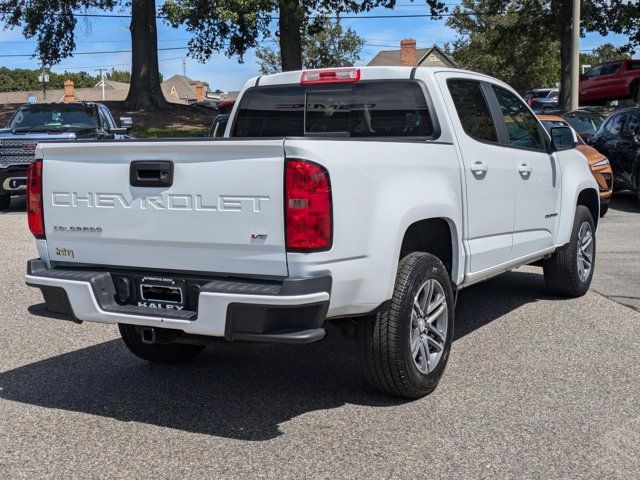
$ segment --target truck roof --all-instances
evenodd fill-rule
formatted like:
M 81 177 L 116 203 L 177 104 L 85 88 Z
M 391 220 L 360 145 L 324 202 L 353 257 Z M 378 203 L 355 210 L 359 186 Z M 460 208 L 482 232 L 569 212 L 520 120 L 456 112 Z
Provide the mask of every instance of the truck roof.
M 362 80 L 401 79 L 407 79 L 411 77 L 411 73 L 416 69 L 431 74 L 438 72 L 451 72 L 469 74 L 482 77 L 496 81 L 494 78 L 484 74 L 463 69 L 437 66 L 422 66 L 418 67 L 402 66 L 365 66 L 361 67 L 343 67 L 300 70 L 254 77 L 248 80 L 245 85 L 246 88 L 257 86 L 293 84 L 300 84 L 302 73 L 308 72 L 332 70 L 359 69 Z

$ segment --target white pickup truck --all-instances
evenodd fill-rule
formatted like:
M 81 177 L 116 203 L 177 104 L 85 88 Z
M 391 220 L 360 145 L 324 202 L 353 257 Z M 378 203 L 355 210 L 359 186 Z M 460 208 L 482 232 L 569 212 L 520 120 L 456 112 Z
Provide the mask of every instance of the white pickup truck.
M 192 360 L 211 340 L 306 343 L 324 339 L 327 320 L 357 319 L 365 377 L 375 387 L 396 396 L 420 397 L 434 390 L 446 366 L 453 338 L 455 300 L 458 290 L 525 264 L 543 265 L 547 287 L 558 295 L 579 296 L 588 291 L 594 270 L 596 228 L 599 217 L 598 187 L 583 156 L 575 148 L 575 134 L 567 127 L 553 128 L 549 136 L 529 108 L 509 86 L 491 77 L 461 70 L 441 68 L 371 67 L 290 72 L 254 78 L 247 82 L 233 110 L 223 139 L 136 140 L 39 144 L 28 178 L 28 219 L 41 258 L 29 262 L 26 283 L 43 291 L 44 303 L 30 307 L 32 314 L 62 319 L 117 324 L 128 349 L 143 359 L 160 362 Z

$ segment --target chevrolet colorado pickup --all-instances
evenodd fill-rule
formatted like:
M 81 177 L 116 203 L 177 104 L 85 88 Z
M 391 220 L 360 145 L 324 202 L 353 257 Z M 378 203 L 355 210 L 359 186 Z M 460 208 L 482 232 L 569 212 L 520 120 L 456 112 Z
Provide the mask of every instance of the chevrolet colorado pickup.
M 82 138 L 120 138 L 129 131 L 132 123 L 130 117 L 123 117 L 119 120 L 127 125 L 123 127 L 117 127 L 109 110 L 104 105 L 84 102 L 60 103 L 28 104 L 20 106 L 13 115 L 6 128 L 0 129 L 0 210 L 9 208 L 11 196 L 24 194 L 26 190 L 27 166 L 33 161 L 36 146 L 39 141 L 69 141 Z
M 33 314 L 78 322 L 117 324 L 125 344 L 137 356 L 156 363 L 192 360 L 211 340 L 304 343 L 323 339 L 325 322 L 343 319 L 356 324 L 366 379 L 376 388 L 393 395 L 416 398 L 434 390 L 447 364 L 453 337 L 455 300 L 458 290 L 524 264 L 542 264 L 547 288 L 560 295 L 579 296 L 587 292 L 593 275 L 599 204 L 598 187 L 583 156 L 576 149 L 576 136 L 569 127 L 553 127 L 548 135 L 524 101 L 508 85 L 485 75 L 445 68 L 369 67 L 283 73 L 251 79 L 242 90 L 222 139 L 40 143 L 28 179 L 28 219 L 40 257 L 28 263 L 26 283 L 43 291 L 44 303 L 29 307 Z

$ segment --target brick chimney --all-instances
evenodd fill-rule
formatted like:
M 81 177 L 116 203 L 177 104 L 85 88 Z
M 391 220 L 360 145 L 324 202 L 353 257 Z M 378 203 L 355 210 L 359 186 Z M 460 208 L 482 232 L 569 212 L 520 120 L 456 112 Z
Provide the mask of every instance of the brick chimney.
M 64 93 L 63 102 L 66 103 L 75 102 L 78 100 L 75 96 L 75 90 L 73 81 L 69 80 L 65 80 L 63 84 L 64 86 Z
M 416 39 L 405 39 L 401 41 L 401 66 L 416 66 L 417 62 L 416 55 Z
M 205 97 L 205 89 L 203 83 L 199 82 L 196 85 L 196 102 L 200 102 L 204 101 Z

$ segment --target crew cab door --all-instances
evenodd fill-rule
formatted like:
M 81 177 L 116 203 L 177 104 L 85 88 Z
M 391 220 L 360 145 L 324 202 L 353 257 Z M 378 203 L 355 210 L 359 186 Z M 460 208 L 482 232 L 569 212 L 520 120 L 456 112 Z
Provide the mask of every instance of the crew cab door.
M 555 156 L 547 153 L 544 130 L 531 111 L 519 97 L 509 90 L 496 85 L 491 85 L 500 111 L 500 116 L 496 121 L 501 141 L 516 164 L 516 207 L 513 232 L 513 243 L 512 258 L 516 259 L 548 248 L 553 246 L 559 207 L 560 190 L 559 171 Z
M 516 183 L 518 179 L 514 156 L 506 149 L 499 144 L 499 138 L 486 96 L 491 93 L 487 84 L 464 74 L 437 74 L 446 102 L 456 108 L 451 108 L 451 119 L 458 141 L 463 161 L 466 195 L 465 242 L 470 258 L 466 273 L 476 273 L 499 265 L 511 259 L 513 230 L 516 200 Z

